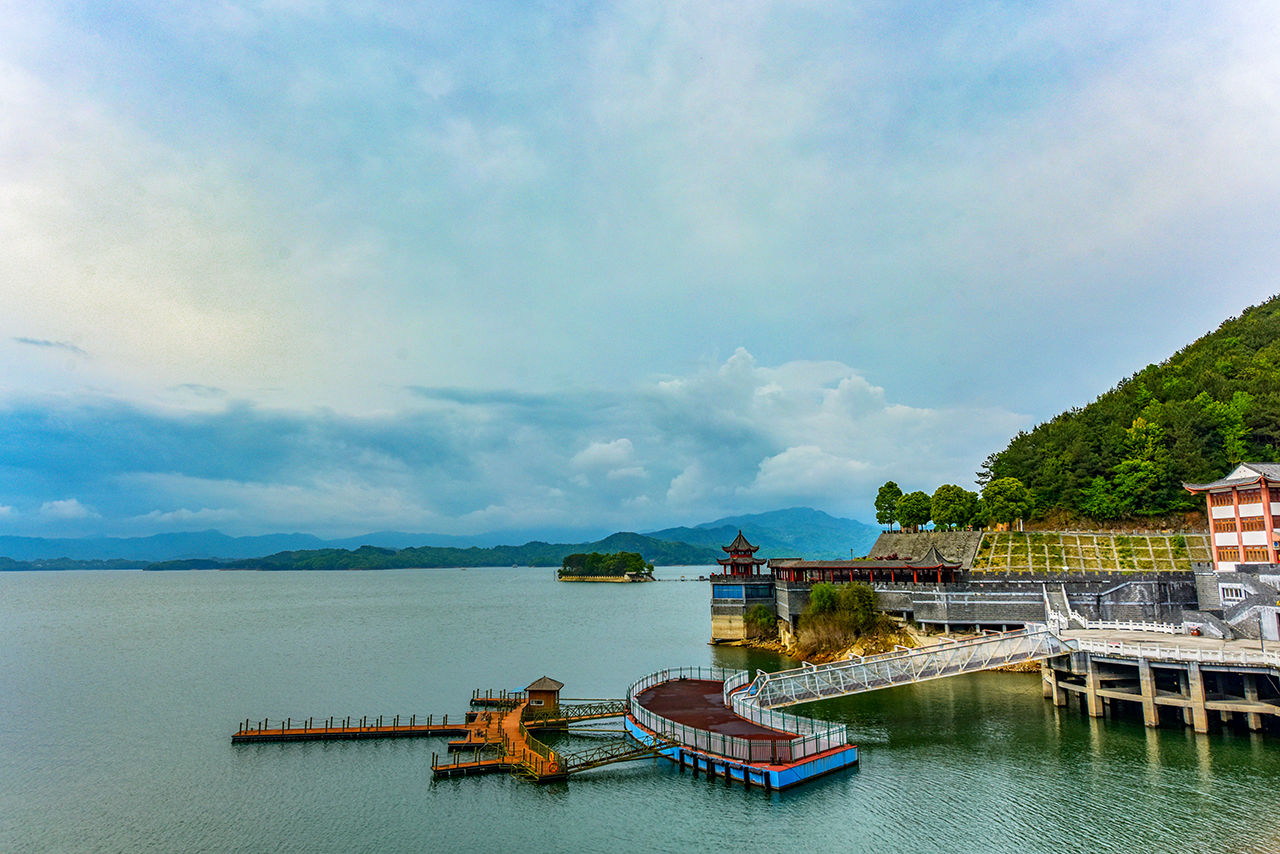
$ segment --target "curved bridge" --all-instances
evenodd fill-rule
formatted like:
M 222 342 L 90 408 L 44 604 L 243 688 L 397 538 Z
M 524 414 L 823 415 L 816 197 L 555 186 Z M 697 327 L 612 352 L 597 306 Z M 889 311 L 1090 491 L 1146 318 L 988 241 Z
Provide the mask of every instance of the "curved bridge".
M 752 708 L 765 710 L 989 669 L 1005 665 L 1044 659 L 1070 652 L 1072 647 L 1045 625 L 1031 628 L 871 656 L 771 673 L 760 672 L 744 691 L 736 691 L 731 698 L 734 710 L 750 719 Z

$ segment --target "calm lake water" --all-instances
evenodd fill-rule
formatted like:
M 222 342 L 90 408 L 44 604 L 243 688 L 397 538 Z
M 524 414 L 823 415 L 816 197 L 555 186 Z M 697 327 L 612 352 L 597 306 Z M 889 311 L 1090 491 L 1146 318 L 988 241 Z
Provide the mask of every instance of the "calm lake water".
M 520 688 L 545 673 L 565 683 L 565 697 L 618 697 L 633 678 L 665 666 L 698 664 L 777 669 L 778 657 L 710 647 L 706 583 L 557 584 L 546 569 L 475 569 L 330 573 L 185 572 L 0 573 L 0 852 L 134 852 L 567 851 L 969 852 L 1274 852 L 1280 850 L 1280 739 L 1225 733 L 1199 737 L 1182 730 L 1147 731 L 1139 722 L 1096 722 L 1043 701 L 1037 675 L 983 673 L 801 708 L 802 713 L 844 721 L 861 747 L 861 768 L 783 793 L 744 792 L 650 761 L 599 769 L 559 785 L 540 787 L 503 776 L 431 781 L 430 761 L 443 739 L 231 746 L 230 736 L 242 718 L 462 713 L 474 687 Z M 703 569 L 667 569 L 659 577 L 696 576 Z

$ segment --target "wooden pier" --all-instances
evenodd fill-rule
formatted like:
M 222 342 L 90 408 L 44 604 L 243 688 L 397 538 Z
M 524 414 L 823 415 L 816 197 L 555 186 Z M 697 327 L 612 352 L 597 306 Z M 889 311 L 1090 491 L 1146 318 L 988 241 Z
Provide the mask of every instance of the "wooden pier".
M 231 736 L 234 743 L 368 739 L 376 738 L 420 737 L 466 735 L 471 731 L 472 724 L 467 721 L 473 716 L 469 714 L 460 720 L 456 715 L 451 723 L 448 714 L 437 720 L 433 715 L 423 718 L 413 715 L 402 720 L 402 716 L 367 718 L 329 718 L 319 720 L 308 718 L 295 722 L 290 718 L 275 721 L 261 720 L 254 724 L 249 718 L 242 722 L 239 730 Z
M 447 743 L 448 759 L 432 753 L 432 775 L 442 777 L 500 772 L 512 773 L 542 783 L 566 779 L 569 773 L 606 764 L 655 755 L 656 751 L 626 738 L 615 740 L 580 756 L 559 753 L 532 736 L 532 731 L 566 731 L 572 723 L 625 716 L 627 708 L 626 700 L 602 699 L 561 702 L 546 711 L 532 707 L 525 692 L 487 691 L 474 691 L 470 703 L 476 708 L 460 717 L 408 716 L 316 719 L 243 721 L 232 737 L 233 744 L 272 742 L 459 736 Z

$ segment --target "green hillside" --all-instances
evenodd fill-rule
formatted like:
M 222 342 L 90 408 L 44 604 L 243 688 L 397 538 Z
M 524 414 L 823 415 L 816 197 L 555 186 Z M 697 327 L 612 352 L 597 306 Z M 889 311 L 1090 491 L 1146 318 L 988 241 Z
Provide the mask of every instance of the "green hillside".
M 1275 297 L 1234 317 L 1163 362 L 1147 366 L 1087 406 L 1064 413 L 1028 432 L 1019 433 L 1005 449 L 989 456 L 982 476 L 1018 478 L 1029 487 L 1035 500 L 1036 518 L 1058 511 L 1099 520 L 1155 516 L 1202 508 L 1202 500 L 1183 491 L 1181 482 L 1206 482 L 1224 476 L 1237 462 L 1280 460 L 1280 297 Z
M 1033 532 L 1029 533 L 984 532 L 973 563 L 974 572 L 1029 572 L 1038 574 L 1108 572 L 1190 572 L 1193 562 L 1206 562 L 1211 560 L 1207 535 L 1131 535 L 1104 533 Z

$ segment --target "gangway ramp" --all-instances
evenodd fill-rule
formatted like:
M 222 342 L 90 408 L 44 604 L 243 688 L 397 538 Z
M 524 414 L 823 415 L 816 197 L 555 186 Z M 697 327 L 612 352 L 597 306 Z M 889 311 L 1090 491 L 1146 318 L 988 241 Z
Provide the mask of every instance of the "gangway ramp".
M 1047 627 L 1039 627 L 988 635 L 914 649 L 908 649 L 877 655 L 771 673 L 760 672 L 745 690 L 735 693 L 731 699 L 736 711 L 741 705 L 770 709 L 985 670 L 1011 664 L 1044 659 L 1070 652 L 1071 648 Z

